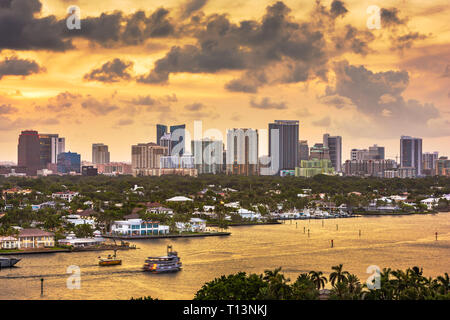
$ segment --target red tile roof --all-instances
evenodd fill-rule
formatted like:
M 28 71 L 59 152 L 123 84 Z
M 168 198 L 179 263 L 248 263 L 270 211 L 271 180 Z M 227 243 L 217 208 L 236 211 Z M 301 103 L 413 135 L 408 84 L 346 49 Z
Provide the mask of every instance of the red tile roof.
M 54 234 L 53 233 L 42 230 L 35 228 L 30 228 L 28 229 L 24 229 L 20 230 L 19 237 L 36 237 L 43 236 L 54 236 Z

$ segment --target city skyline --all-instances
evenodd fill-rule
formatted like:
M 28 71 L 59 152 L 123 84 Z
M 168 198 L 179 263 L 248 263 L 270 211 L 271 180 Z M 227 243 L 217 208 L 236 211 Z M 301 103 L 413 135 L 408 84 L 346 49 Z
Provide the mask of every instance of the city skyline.
M 385 1 L 381 5 L 381 29 L 371 29 L 367 27 L 369 1 L 328 1 L 299 3 L 295 1 L 248 1 L 243 4 L 220 0 L 202 1 L 198 7 L 186 6 L 189 1 L 152 1 L 130 0 L 100 3 L 78 0 L 73 3 L 81 8 L 81 30 L 62 30 L 56 25 L 48 25 L 48 42 L 36 36 L 0 42 L 2 53 L 0 57 L 0 161 L 16 161 L 16 138 L 20 131 L 30 128 L 42 132 L 57 132 L 66 139 L 68 146 L 88 160 L 93 142 L 101 141 L 110 147 L 112 160 L 132 161 L 127 147 L 136 143 L 156 141 L 155 125 L 160 123 L 171 124 L 185 123 L 191 133 L 194 119 L 203 120 L 206 129 L 217 128 L 225 135 L 227 128 L 243 128 L 266 129 L 268 123 L 278 118 L 300 120 L 299 139 L 308 141 L 310 145 L 321 141 L 325 132 L 343 137 L 342 161 L 348 160 L 352 148 L 364 148 L 375 143 L 386 147 L 386 159 L 399 156 L 398 137 L 402 135 L 418 136 L 424 139 L 423 151 L 450 154 L 449 73 L 450 46 L 448 42 L 450 30 L 445 23 L 449 9 L 446 0 L 435 1 L 431 4 L 420 1 Z M 33 0 L 36 6 L 22 7 L 29 12 L 27 23 L 53 16 L 64 27 L 68 2 L 56 0 Z M 92 30 L 102 22 L 102 12 L 109 18 L 112 25 L 109 30 Z M 273 36 L 262 33 L 271 21 L 280 22 Z M 14 19 L 18 16 L 11 7 L 5 6 L 0 11 Z M 113 28 L 120 22 L 124 26 L 140 26 L 135 34 L 125 27 Z M 217 43 L 210 51 L 201 51 L 203 43 Z M 260 143 L 260 155 L 268 154 L 268 143 Z M 179 57 L 180 66 L 169 65 L 171 57 Z M 140 10 L 145 10 L 146 21 L 134 14 Z M 251 20 L 252 33 L 243 27 Z M 143 32 L 142 25 L 154 33 Z M 217 36 L 221 27 L 224 37 Z M 122 13 L 114 16 L 114 10 Z

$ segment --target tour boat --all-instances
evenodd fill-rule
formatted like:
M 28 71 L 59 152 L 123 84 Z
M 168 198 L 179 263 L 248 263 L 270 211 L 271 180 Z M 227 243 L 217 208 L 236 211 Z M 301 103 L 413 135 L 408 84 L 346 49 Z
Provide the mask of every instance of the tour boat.
M 12 267 L 20 261 L 21 259 L 13 257 L 10 257 L 0 256 L 0 268 L 3 268 Z
M 143 270 L 147 272 L 158 273 L 176 272 L 181 270 L 182 264 L 178 256 L 177 252 L 173 251 L 171 244 L 167 248 L 167 255 L 158 257 L 148 257 L 145 261 L 143 268 Z
M 121 259 L 117 259 L 116 254 L 116 250 L 114 250 L 114 255 L 108 255 L 108 257 L 104 258 L 99 257 L 99 266 L 105 266 L 120 265 L 122 264 L 122 260 Z

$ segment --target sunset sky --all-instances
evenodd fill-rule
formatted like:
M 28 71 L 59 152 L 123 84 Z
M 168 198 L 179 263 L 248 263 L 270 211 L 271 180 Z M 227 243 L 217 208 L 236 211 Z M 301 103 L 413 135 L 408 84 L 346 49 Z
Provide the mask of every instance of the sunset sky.
M 268 123 L 276 119 L 300 121 L 300 139 L 309 141 L 310 146 L 321 141 L 324 133 L 343 136 L 343 160 L 349 159 L 350 148 L 365 148 L 376 143 L 386 147 L 386 157 L 395 159 L 399 152 L 399 139 L 402 134 L 424 138 L 423 151 L 440 151 L 440 155 L 450 155 L 450 8 L 448 0 L 392 0 L 386 1 L 366 0 L 327 1 L 287 0 L 281 1 L 247 0 L 0 0 L 0 160 L 17 161 L 17 141 L 21 130 L 33 129 L 43 133 L 57 133 L 66 138 L 66 151 L 80 152 L 83 160 L 91 161 L 91 143 L 109 144 L 112 161 L 131 161 L 131 144 L 156 141 L 156 123 L 174 125 L 185 123 L 191 131 L 195 120 L 203 120 L 203 129 L 217 128 L 224 133 L 227 128 L 268 129 Z M 69 30 L 66 25 L 67 10 L 72 4 L 81 8 L 81 30 Z M 369 29 L 367 8 L 373 4 L 381 8 L 381 29 Z M 261 139 L 261 154 L 267 154 L 267 140 Z

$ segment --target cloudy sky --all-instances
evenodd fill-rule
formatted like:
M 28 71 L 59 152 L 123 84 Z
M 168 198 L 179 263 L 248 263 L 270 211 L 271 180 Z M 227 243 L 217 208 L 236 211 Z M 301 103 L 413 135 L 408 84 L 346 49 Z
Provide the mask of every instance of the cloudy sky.
M 401 134 L 424 137 L 424 151 L 440 151 L 442 155 L 450 155 L 450 33 L 448 0 L 345 0 L 287 0 L 281 1 L 247 0 L 0 0 L 0 160 L 17 161 L 17 139 L 21 130 L 33 129 L 43 133 L 58 133 L 66 138 L 66 150 L 81 152 L 83 160 L 91 160 L 91 144 L 101 142 L 109 145 L 112 159 L 130 161 L 132 144 L 156 141 L 156 123 L 176 124 L 185 123 L 191 131 L 195 120 L 203 120 L 203 131 L 216 128 L 223 132 L 234 127 L 264 129 L 275 119 L 296 119 L 300 121 L 300 137 L 312 144 L 320 142 L 325 132 L 343 137 L 344 159 L 348 159 L 350 149 L 367 147 L 375 143 L 386 146 L 386 155 L 392 159 L 399 154 L 399 138 Z M 71 4 L 81 9 L 81 29 L 69 29 L 66 22 Z M 367 10 L 372 5 L 380 7 L 380 29 L 369 29 L 367 22 L 377 23 Z M 267 141 L 261 134 L 261 154 L 267 153 Z

